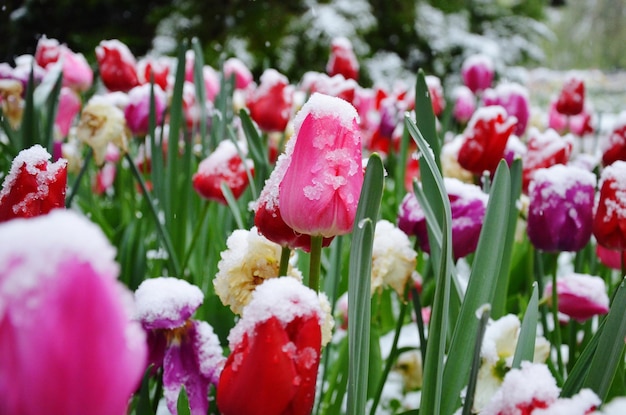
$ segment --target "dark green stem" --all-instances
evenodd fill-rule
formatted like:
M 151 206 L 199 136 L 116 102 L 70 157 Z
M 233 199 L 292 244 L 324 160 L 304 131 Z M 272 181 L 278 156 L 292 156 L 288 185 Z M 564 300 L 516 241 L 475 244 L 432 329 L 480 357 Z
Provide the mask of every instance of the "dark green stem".
M 288 271 L 289 262 L 291 253 L 291 249 L 287 246 L 283 246 L 281 250 L 281 254 L 278 277 L 279 276 L 286 276 Z
M 552 288 L 551 292 L 552 306 L 552 314 L 554 323 L 554 327 L 552 339 L 552 342 L 556 349 L 557 361 L 558 369 L 562 377 L 565 375 L 565 369 L 562 357 L 561 348 L 562 341 L 561 330 L 558 313 L 557 279 L 556 270 L 552 273 Z
M 73 184 L 69 194 L 66 199 L 66 208 L 70 208 L 72 204 L 73 200 L 77 193 L 82 178 L 86 172 L 89 165 L 89 163 L 93 156 L 93 150 L 90 146 L 83 160 L 83 164 Z
M 316 236 L 311 236 L 310 266 L 309 275 L 309 281 L 308 286 L 316 292 L 319 292 L 319 286 L 321 267 L 321 253 L 322 251 L 323 237 L 320 235 Z
M 182 269 L 185 269 L 189 261 L 192 252 L 195 245 L 200 234 L 201 229 L 202 229 L 210 206 L 210 202 L 205 202 L 204 208 L 200 217 L 200 221 L 196 227 L 192 236 L 192 239 L 182 264 Z

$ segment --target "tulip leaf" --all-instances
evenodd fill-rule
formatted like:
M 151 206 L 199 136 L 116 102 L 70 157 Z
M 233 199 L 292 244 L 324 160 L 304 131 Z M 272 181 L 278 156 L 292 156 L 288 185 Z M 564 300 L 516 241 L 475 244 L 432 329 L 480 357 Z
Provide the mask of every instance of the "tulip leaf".
M 256 128 L 249 115 L 244 109 L 240 109 L 239 116 L 246 140 L 248 144 L 249 155 L 250 155 L 254 163 L 254 179 L 257 186 L 260 190 L 262 188 L 269 174 L 271 169 L 268 157 L 267 143 L 263 139 Z
M 592 389 L 604 402 L 608 395 L 610 387 L 618 369 L 623 363 L 622 358 L 625 345 L 624 340 L 626 336 L 626 320 L 624 316 L 626 313 L 626 280 L 623 280 L 615 293 L 609 313 L 605 319 L 605 324 L 599 337 L 596 351 L 591 361 L 587 375 L 582 385 L 583 387 Z
M 533 285 L 533 289 L 530 300 L 527 306 L 525 314 L 522 321 L 516 348 L 512 364 L 512 368 L 519 368 L 522 361 L 528 361 L 532 362 L 534 357 L 535 344 L 536 340 L 536 331 L 538 319 L 538 286 L 536 282 Z
M 178 415 L 191 415 L 189 404 L 188 396 L 185 387 L 183 386 L 180 391 L 177 402 L 177 409 Z
M 416 118 L 415 122 L 417 127 L 422 133 L 425 138 L 432 149 L 434 157 L 438 170 L 441 171 L 440 157 L 441 151 L 441 144 L 437 134 L 436 119 L 433 109 L 431 96 L 426 81 L 426 77 L 424 72 L 421 68 L 418 72 L 416 81 L 415 100 L 415 114 Z
M 245 228 L 239 207 L 236 199 L 233 194 L 231 190 L 228 186 L 225 181 L 221 181 L 220 186 L 221 190 L 225 198 L 233 216 L 237 225 L 239 229 L 245 229 Z
M 370 343 L 371 305 L 371 273 L 374 230 L 380 207 L 384 182 L 384 170 L 381 158 L 376 153 L 369 157 L 360 198 L 353 229 L 349 264 L 348 301 L 348 341 L 349 347 L 348 382 L 347 389 L 348 397 L 347 406 L 349 415 L 361 415 L 365 413 L 368 389 L 369 353 Z
M 43 122 L 44 130 L 41 139 L 43 147 L 47 149 L 49 153 L 53 153 L 54 130 L 56 118 L 63 78 L 63 74 L 61 70 L 53 70 L 50 74 L 52 77 L 48 86 L 47 84 L 47 93 L 42 98 L 39 108 L 44 108 L 45 103 L 45 112 L 41 114 L 43 117 Z M 42 88 L 43 84 L 38 87 L 38 90 Z
M 34 94 L 35 87 L 34 78 L 34 67 L 31 67 L 24 97 L 24 108 L 19 129 L 21 142 L 20 141 L 18 151 L 29 148 L 38 142 L 39 132 L 39 123 L 37 118 Z
M 194 37 L 191 42 L 194 55 L 194 65 L 193 70 L 196 100 L 196 104 L 200 108 L 199 127 L 200 128 L 199 133 L 201 138 L 201 142 L 204 148 L 207 135 L 207 117 L 205 116 L 206 106 L 206 90 L 203 71 L 204 65 L 204 59 L 201 45 L 198 39 Z
M 137 395 L 137 399 L 134 414 L 137 415 L 154 415 L 152 408 L 150 397 L 150 374 L 153 369 L 152 364 L 146 370 L 143 378 L 141 384 L 139 392 Z
M 490 193 L 489 200 L 474 259 L 468 285 L 454 330 L 444 371 L 444 382 L 446 390 L 446 399 L 444 399 L 441 414 L 446 415 L 451 414 L 459 407 L 461 390 L 465 387 L 470 370 L 471 361 L 466 357 L 466 349 L 468 344 L 473 344 L 478 328 L 478 322 L 475 317 L 475 311 L 483 304 L 492 303 L 498 279 L 503 275 L 502 264 L 502 259 L 507 237 L 514 237 L 501 230 L 507 228 L 509 216 L 511 199 L 511 187 L 509 171 L 506 163 L 503 159 L 498 166 Z
M 478 332 L 475 340 L 474 349 L 470 374 L 466 395 L 466 399 L 463 406 L 462 415 L 471 415 L 479 370 L 481 365 L 481 353 L 483 340 L 486 330 L 490 315 L 491 306 L 488 304 L 482 306 L 476 311 L 480 313 Z

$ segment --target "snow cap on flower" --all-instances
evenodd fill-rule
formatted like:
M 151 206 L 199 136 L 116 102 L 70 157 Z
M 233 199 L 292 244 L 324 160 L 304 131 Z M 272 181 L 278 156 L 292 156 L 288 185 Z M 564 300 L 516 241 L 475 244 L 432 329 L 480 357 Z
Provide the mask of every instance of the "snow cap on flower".
M 63 208 L 65 204 L 67 173 L 67 160 L 60 159 L 53 163 L 49 162 L 51 155 L 39 144 L 21 151 L 12 162 L 11 169 L 4 179 L 0 193 L 0 222 L 19 217 L 26 218 L 45 214 L 56 208 Z
M 359 76 L 359 63 L 353 49 L 351 41 L 345 37 L 337 37 L 332 39 L 331 44 L 331 53 L 326 66 L 326 71 L 331 77 L 340 74 L 346 79 L 351 79 L 358 80 Z
M 626 397 L 616 397 L 610 401 L 610 402 L 603 406 L 602 411 L 599 411 L 598 414 L 607 415 L 621 415 L 626 413 Z
M 287 144 L 286 152 L 288 164 L 279 187 L 279 206 L 284 222 L 297 232 L 305 234 L 327 237 L 349 233 L 352 228 L 363 181 L 362 154 L 361 138 L 358 125 L 358 115 L 355 108 L 344 100 L 315 92 L 309 99 L 296 116 L 294 122 L 295 133 Z
M 93 97 L 83 109 L 76 131 L 76 135 L 79 140 L 90 146 L 93 150 L 94 160 L 98 166 L 104 163 L 108 144 L 113 143 L 125 153 L 128 147 L 129 132 L 127 128 L 123 111 L 113 104 L 109 99 L 100 97 Z
M 126 92 L 139 84 L 137 73 L 137 64 L 134 56 L 127 45 L 116 39 L 110 40 L 102 40 L 95 49 L 101 79 L 105 86 L 111 91 L 119 91 Z
M 215 291 L 224 305 L 229 306 L 234 313 L 241 314 L 244 306 L 248 304 L 255 289 L 266 280 L 278 277 L 281 253 L 281 246 L 270 241 L 258 233 L 255 226 L 250 230 L 236 229 L 227 239 L 227 249 L 221 253 L 221 258 L 218 264 L 218 271 L 214 280 Z M 303 279 L 299 270 L 290 263 L 287 272 L 288 276 L 300 281 Z
M 595 410 L 602 402 L 598 396 L 590 389 L 585 388 L 575 395 L 570 398 L 560 398 L 547 408 L 540 408 L 533 411 L 531 415 L 585 415 L 595 413 Z
M 527 149 L 526 153 L 522 155 L 522 164 L 523 168 L 522 177 L 523 192 L 527 192 L 530 184 L 536 171 L 541 168 L 547 168 L 557 164 L 566 164 L 569 160 L 573 147 L 573 136 L 569 134 L 562 136 L 552 129 L 548 129 L 542 132 L 535 128 L 531 128 L 528 133 Z
M 495 72 L 493 60 L 488 55 L 480 54 L 474 54 L 465 59 L 461 68 L 461 74 L 465 85 L 474 93 L 482 91 L 490 87 L 493 81 Z
M 517 120 L 517 122 L 514 134 L 520 137 L 525 132 L 530 116 L 530 102 L 528 89 L 520 84 L 512 82 L 499 83 L 494 89 L 486 89 L 483 99 L 485 105 L 499 105 L 504 108 L 509 116 L 514 116 Z
M 626 161 L 616 161 L 602 171 L 599 184 L 600 194 L 596 201 L 594 209 L 593 233 L 598 243 L 609 249 L 622 251 L 626 250 Z
M 196 286 L 182 279 L 171 277 L 158 277 L 144 280 L 135 291 L 135 299 L 137 306 L 136 317 L 146 329 L 171 329 L 182 326 L 193 314 L 202 303 L 204 298 L 202 291 Z
M 408 281 L 412 276 L 415 271 L 417 252 L 412 248 L 412 244 L 407 235 L 393 224 L 386 220 L 380 220 L 376 225 L 373 244 L 372 259 L 372 280 L 371 289 L 372 293 L 386 285 L 390 286 L 403 298 L 406 285 Z
M 26 220 L 18 219 L 0 225 L 0 296 L 0 365 L 0 413 L 30 415 L 49 413 L 69 415 L 106 415 L 126 413 L 129 398 L 136 389 L 145 369 L 146 350 L 145 335 L 140 325 L 132 320 L 133 308 L 132 295 L 117 279 L 119 267 L 114 261 L 115 251 L 99 227 L 73 211 L 58 209 L 46 215 Z
M 609 311 L 609 299 L 606 286 L 604 281 L 601 277 L 575 273 L 557 277 L 557 299 L 559 312 L 564 314 L 578 321 L 583 322 L 596 315 L 605 314 Z M 552 288 L 552 283 L 550 282 L 545 286 L 544 295 L 551 304 Z
M 626 160 L 626 111 L 622 111 L 618 116 L 613 126 L 610 134 L 606 141 L 602 146 L 602 165 L 607 166 L 618 160 Z

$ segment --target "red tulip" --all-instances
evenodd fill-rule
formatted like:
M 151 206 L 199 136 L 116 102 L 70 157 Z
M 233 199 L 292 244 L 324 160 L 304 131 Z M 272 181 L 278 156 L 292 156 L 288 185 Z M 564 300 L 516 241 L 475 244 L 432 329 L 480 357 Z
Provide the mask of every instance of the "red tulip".
M 626 160 L 626 110 L 620 114 L 620 115 L 603 149 L 602 162 L 603 166 L 607 166 L 618 160 Z
M 67 160 L 60 159 L 53 163 L 49 162 L 51 155 L 38 144 L 29 149 L 21 151 L 13 161 L 9 174 L 5 177 L 0 195 L 0 222 L 16 218 L 27 218 L 45 214 L 56 208 L 61 208 L 65 206 L 65 199 L 67 175 Z
M 229 335 L 231 353 L 221 374 L 217 388 L 217 405 L 222 415 L 309 415 L 314 403 L 316 379 L 320 357 L 322 313 L 316 293 L 293 278 L 284 277 L 266 280 L 254 290 L 252 300 L 244 309 L 242 317 Z
M 246 89 L 253 81 L 253 76 L 250 70 L 243 61 L 237 58 L 233 57 L 228 59 L 224 62 L 223 68 L 225 79 L 230 79 L 233 75 L 235 79 L 235 85 L 234 85 L 236 89 Z
M 599 185 L 600 189 L 599 197 L 596 203 L 593 224 L 593 233 L 598 243 L 608 249 L 623 251 L 626 249 L 626 161 L 616 161 L 602 171 Z
M 139 61 L 137 65 L 137 72 L 140 83 L 150 83 L 152 78 L 155 84 L 165 91 L 168 89 L 168 77 L 170 73 L 170 68 L 168 60 L 165 58 L 159 58 L 145 57 Z
M 535 129 L 530 130 L 526 153 L 522 156 L 523 174 L 523 186 L 524 192 L 527 192 L 535 171 L 541 168 L 547 168 L 557 164 L 567 164 L 573 147 L 571 136 L 561 137 L 556 131 L 549 129 L 542 133 Z
M 293 88 L 286 77 L 274 69 L 268 69 L 261 75 L 259 87 L 250 93 L 247 98 L 247 105 L 250 112 L 250 116 L 258 125 L 261 130 L 267 132 L 282 132 L 284 131 L 291 116 L 291 112 L 293 104 Z
M 315 93 L 303 107 L 294 120 L 295 133 L 287 145 L 286 154 L 287 158 L 285 172 L 279 187 L 279 207 L 285 223 L 299 233 L 329 237 L 349 233 L 352 229 L 363 180 L 361 140 L 356 110 L 348 103 L 338 98 Z
M 485 171 L 493 173 L 500 161 L 504 156 L 504 151 L 509 137 L 515 129 L 517 121 L 515 117 L 507 115 L 506 110 L 502 107 L 497 105 L 479 108 L 471 118 L 463 134 L 464 141 L 459 150 L 458 161 L 463 168 L 477 175 L 482 175 Z
M 240 197 L 247 187 L 249 182 L 246 166 L 237 151 L 237 148 L 234 143 L 228 140 L 223 140 L 218 146 L 215 151 L 199 164 L 197 173 L 195 173 L 192 179 L 194 189 L 204 198 L 226 204 L 227 202 L 221 188 L 221 183 L 225 182 L 235 198 Z M 245 163 L 250 165 L 248 167 L 252 172 L 253 168 L 250 161 L 246 159 Z
M 126 45 L 119 41 L 120 40 L 103 40 L 96 48 L 96 56 L 99 67 L 101 80 L 110 91 L 119 91 L 126 92 L 139 84 L 135 57 Z
M 337 37 L 332 40 L 331 45 L 331 53 L 326 68 L 327 72 L 331 77 L 340 73 L 344 78 L 358 80 L 359 76 L 359 64 L 355 54 L 350 40 L 344 37 Z
M 436 117 L 440 116 L 444 109 L 445 109 L 446 103 L 442 88 L 441 81 L 438 77 L 431 75 L 425 77 L 431 101 L 433 111 Z
M 579 114 L 583 111 L 585 96 L 585 86 L 583 80 L 576 76 L 569 76 L 565 81 L 557 100 L 555 108 L 559 113 L 570 116 Z

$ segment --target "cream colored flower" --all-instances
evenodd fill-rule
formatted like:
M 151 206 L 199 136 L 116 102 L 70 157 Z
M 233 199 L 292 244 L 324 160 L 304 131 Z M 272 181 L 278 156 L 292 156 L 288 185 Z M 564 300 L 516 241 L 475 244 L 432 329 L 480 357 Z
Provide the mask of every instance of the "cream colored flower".
M 94 159 L 97 165 L 101 166 L 104 162 L 108 144 L 110 142 L 114 144 L 123 152 L 127 152 L 129 138 L 130 134 L 127 127 L 123 111 L 107 100 L 103 99 L 91 99 L 81 113 L 81 117 L 76 130 L 76 137 L 81 141 L 90 146 L 93 150 Z
M 12 128 L 17 129 L 21 123 L 24 107 L 24 102 L 22 98 L 23 88 L 22 83 L 19 81 L 11 79 L 0 79 L 0 106 L 4 115 L 6 116 Z
M 372 295 L 376 290 L 380 290 L 384 285 L 392 287 L 402 298 L 407 282 L 412 276 L 415 271 L 417 255 L 407 235 L 389 221 L 385 220 L 381 220 L 377 223 L 374 238 L 372 256 L 373 260 L 372 267 L 372 280 L 371 287 Z
M 243 308 L 251 299 L 252 293 L 256 287 L 267 279 L 278 277 L 281 253 L 282 248 L 277 244 L 270 241 L 258 233 L 255 226 L 250 230 L 237 229 L 227 238 L 227 249 L 221 253 L 221 259 L 218 264 L 218 272 L 214 280 L 215 291 L 224 305 L 229 306 L 234 313 L 241 314 Z M 286 274 L 302 282 L 302 276 L 299 270 L 290 263 Z
M 405 390 L 410 391 L 419 389 L 422 387 L 423 375 L 423 371 L 421 353 L 418 349 L 415 349 L 404 352 L 399 355 L 394 369 L 400 373 L 402 377 Z
M 320 307 L 324 315 L 324 319 L 321 325 L 322 343 L 321 341 L 322 348 L 329 343 L 332 337 L 332 332 L 335 324 L 333 316 L 332 316 L 330 303 L 325 293 L 320 292 L 318 295 L 320 302 Z

